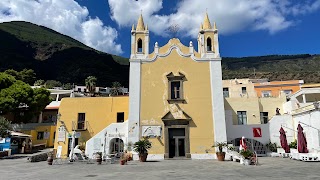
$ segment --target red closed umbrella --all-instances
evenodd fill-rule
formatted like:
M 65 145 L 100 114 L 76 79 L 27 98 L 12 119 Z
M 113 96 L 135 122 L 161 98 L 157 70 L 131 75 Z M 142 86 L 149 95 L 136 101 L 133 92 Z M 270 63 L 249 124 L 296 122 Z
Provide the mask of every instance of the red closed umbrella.
M 301 153 L 308 153 L 307 144 L 307 142 L 305 136 L 303 132 L 303 129 L 301 125 L 299 123 L 298 125 L 298 129 L 297 127 L 298 133 L 298 138 L 297 136 L 298 142 L 298 152 Z
M 288 145 L 287 141 L 286 134 L 283 128 L 281 126 L 279 133 L 280 131 L 280 140 L 281 146 L 285 151 L 285 153 L 289 153 L 290 151 L 289 145 Z

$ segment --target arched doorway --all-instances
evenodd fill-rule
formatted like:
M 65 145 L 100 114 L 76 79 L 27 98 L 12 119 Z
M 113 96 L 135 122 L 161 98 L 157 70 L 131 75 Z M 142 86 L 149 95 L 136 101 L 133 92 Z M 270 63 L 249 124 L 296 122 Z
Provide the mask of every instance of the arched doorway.
M 124 150 L 124 143 L 122 139 L 118 138 L 114 138 L 110 140 L 109 145 L 109 154 L 113 154 L 122 153 Z
M 262 143 L 258 141 L 253 139 L 245 138 L 247 145 L 248 149 L 255 152 L 259 155 L 266 155 L 266 150 L 267 150 L 265 145 Z M 232 143 L 235 148 L 236 146 L 236 150 L 239 150 L 240 144 L 240 142 L 241 138 L 237 138 L 233 140 L 231 140 L 231 144 Z

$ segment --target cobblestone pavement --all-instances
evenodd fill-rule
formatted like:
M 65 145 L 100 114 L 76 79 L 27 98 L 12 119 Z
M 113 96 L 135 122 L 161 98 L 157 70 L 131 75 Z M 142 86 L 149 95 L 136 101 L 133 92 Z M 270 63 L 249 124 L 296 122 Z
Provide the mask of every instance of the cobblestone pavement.
M 288 159 L 264 157 L 265 158 L 259 158 L 260 166 L 244 166 L 231 161 L 219 162 L 216 160 L 168 160 L 156 162 L 149 162 L 141 163 L 137 161 L 130 161 L 128 165 L 122 166 L 118 164 L 104 164 L 100 165 L 94 164 L 89 164 L 78 162 L 72 164 L 66 163 L 59 165 L 48 166 L 46 162 L 31 163 L 27 162 L 26 158 L 16 159 L 10 159 L 0 160 L 0 169 L 1 179 L 19 180 L 20 179 L 46 180 L 85 179 L 114 179 L 118 180 L 125 179 L 149 179 L 153 180 L 162 179 L 212 179 L 235 180 L 239 179 L 244 180 L 279 179 L 283 180 L 288 179 L 293 180 L 320 179 L 320 162 L 302 162 Z

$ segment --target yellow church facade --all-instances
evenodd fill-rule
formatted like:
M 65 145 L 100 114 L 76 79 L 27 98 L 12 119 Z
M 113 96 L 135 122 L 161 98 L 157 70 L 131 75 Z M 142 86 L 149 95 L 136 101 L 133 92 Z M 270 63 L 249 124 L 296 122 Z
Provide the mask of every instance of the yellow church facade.
M 158 43 L 155 43 L 153 53 L 149 53 L 149 33 L 148 28 L 144 24 L 142 16 L 138 20 L 137 27 L 132 26 L 131 37 L 130 76 L 129 117 L 129 125 L 128 142 L 136 142 L 142 137 L 148 137 L 153 144 L 148 157 L 156 159 L 179 158 L 206 158 L 215 156 L 212 146 L 215 142 L 227 142 L 226 133 L 222 87 L 221 59 L 219 54 L 218 31 L 215 25 L 212 27 L 207 14 L 200 28 L 198 36 L 198 51 L 195 50 L 191 41 L 188 46 L 183 45 L 177 38 L 170 39 L 168 43 L 162 47 L 158 47 Z

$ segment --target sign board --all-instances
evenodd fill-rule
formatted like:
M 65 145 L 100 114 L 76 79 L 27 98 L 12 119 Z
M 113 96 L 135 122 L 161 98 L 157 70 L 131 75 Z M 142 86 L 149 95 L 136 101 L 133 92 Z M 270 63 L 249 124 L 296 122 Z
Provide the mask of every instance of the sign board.
M 74 132 L 75 134 L 75 138 L 80 138 L 81 136 L 81 132 Z M 68 138 L 72 138 L 72 133 L 68 133 L 67 136 Z
M 44 132 L 44 139 L 49 139 L 50 136 L 50 132 Z
M 119 133 L 117 134 L 109 134 L 108 137 L 113 138 L 118 138 L 123 137 L 126 135 L 122 133 L 123 134 Z
M 257 128 L 253 128 L 253 137 L 262 137 L 262 132 L 260 127 L 255 127 Z
M 161 137 L 162 133 L 162 127 L 160 126 L 142 126 L 142 136 L 145 137 Z
M 65 142 L 66 136 L 66 131 L 64 126 L 60 126 L 58 129 L 57 140 L 57 142 Z

